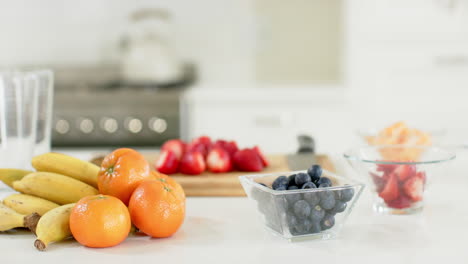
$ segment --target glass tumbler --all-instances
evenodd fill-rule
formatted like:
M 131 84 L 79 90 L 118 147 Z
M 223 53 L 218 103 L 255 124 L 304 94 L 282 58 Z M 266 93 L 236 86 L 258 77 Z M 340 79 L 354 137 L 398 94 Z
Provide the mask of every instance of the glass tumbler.
M 51 127 L 53 92 L 53 73 L 49 70 L 39 70 L 35 71 L 10 71 L 0 72 L 0 168 L 31 169 L 30 161 L 33 156 L 50 151 L 51 133 Z

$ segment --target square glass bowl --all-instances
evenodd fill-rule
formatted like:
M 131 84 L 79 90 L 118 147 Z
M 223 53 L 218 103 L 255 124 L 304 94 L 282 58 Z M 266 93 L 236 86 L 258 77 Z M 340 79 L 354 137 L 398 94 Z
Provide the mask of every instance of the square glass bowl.
M 365 186 L 364 184 L 351 179 L 338 176 L 328 171 L 323 170 L 322 177 L 327 177 L 331 179 L 333 186 L 325 188 L 291 190 L 283 191 L 276 191 L 271 188 L 273 181 L 280 176 L 287 176 L 307 171 L 298 171 L 267 174 L 252 175 L 240 176 L 240 181 L 248 197 L 256 203 L 257 209 L 265 226 L 275 234 L 291 241 L 314 239 L 328 239 L 336 237 L 361 194 Z

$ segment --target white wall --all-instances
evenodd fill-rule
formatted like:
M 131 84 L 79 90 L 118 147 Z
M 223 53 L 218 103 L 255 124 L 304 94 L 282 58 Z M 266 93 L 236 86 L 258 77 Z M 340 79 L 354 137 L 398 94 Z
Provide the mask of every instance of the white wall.
M 254 41 L 252 8 L 250 0 L 199 0 L 195 1 L 177 0 L 139 0 L 135 1 L 121 0 L 43 0 L 39 1 L 23 0 L 0 0 L 0 66 L 22 64 L 67 64 L 91 64 L 115 62 L 118 58 L 118 40 L 127 27 L 127 16 L 134 10 L 144 7 L 163 7 L 171 11 L 174 16 L 174 32 L 177 48 L 183 58 L 197 61 L 202 72 L 202 78 L 215 81 L 237 74 L 237 79 L 245 79 L 251 70 L 246 67 Z

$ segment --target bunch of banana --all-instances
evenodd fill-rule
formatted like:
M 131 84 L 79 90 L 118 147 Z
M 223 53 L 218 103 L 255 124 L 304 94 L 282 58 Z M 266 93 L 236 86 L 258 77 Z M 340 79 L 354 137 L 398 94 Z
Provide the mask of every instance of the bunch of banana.
M 22 227 L 31 229 L 31 231 L 35 232 L 35 227 L 40 217 L 38 214 L 24 215 L 17 212 L 1 203 L 0 204 L 0 231 L 7 231 L 11 229 L 18 228 Z
M 17 212 L 21 214 L 28 215 L 34 213 L 41 215 L 43 215 L 47 212 L 59 206 L 59 205 L 50 201 L 37 197 L 25 194 L 14 193 L 7 197 L 3 199 L 3 204 Z
M 72 236 L 69 226 L 69 221 L 70 215 L 75 203 L 60 206 L 49 211 L 40 218 L 36 228 L 36 232 L 37 238 L 34 243 L 34 245 L 38 250 L 43 251 L 47 248 L 48 244 L 64 240 Z
M 42 198 L 61 205 L 65 204 L 74 203 L 86 196 L 98 194 L 98 190 L 87 184 L 73 178 L 56 173 L 46 172 L 34 172 L 27 175 L 20 180 L 13 183 L 13 187 L 16 191 Z

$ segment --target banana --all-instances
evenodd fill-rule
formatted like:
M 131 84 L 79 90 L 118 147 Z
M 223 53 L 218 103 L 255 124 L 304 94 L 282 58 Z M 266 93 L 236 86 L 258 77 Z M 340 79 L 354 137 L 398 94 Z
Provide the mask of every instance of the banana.
M 21 214 L 28 215 L 28 214 L 37 213 L 40 215 L 44 215 L 47 212 L 59 206 L 59 205 L 50 201 L 37 197 L 25 194 L 21 194 L 15 193 L 3 199 L 3 204 Z
M 32 166 L 38 171 L 48 172 L 52 172 L 64 175 L 71 177 L 88 184 L 94 187 L 97 187 L 97 183 L 98 175 L 100 167 L 92 163 L 75 158 L 64 154 L 50 152 L 52 153 L 47 153 L 33 157 L 32 162 Z
M 25 215 L 21 214 L 6 206 L 2 203 L 0 203 L 0 232 L 9 230 L 14 228 L 23 227 L 30 228 L 34 232 L 34 228 L 37 223 L 40 216 L 37 214 Z
M 70 177 L 59 174 L 47 172 L 35 172 L 25 176 L 22 180 L 14 182 L 13 185 L 14 189 L 22 193 L 39 197 L 61 205 L 65 204 L 74 203 L 86 196 L 98 194 L 98 190 L 91 186 Z
M 20 180 L 29 173 L 32 173 L 32 171 L 17 169 L 0 169 L 0 180 L 4 182 L 7 185 L 13 188 L 12 182 Z
M 75 205 L 76 204 L 72 203 L 55 208 L 45 214 L 40 218 L 36 228 L 36 232 L 37 238 L 34 243 L 34 245 L 39 251 L 44 251 L 50 243 L 58 242 L 72 236 L 69 226 L 69 220 L 71 212 Z

